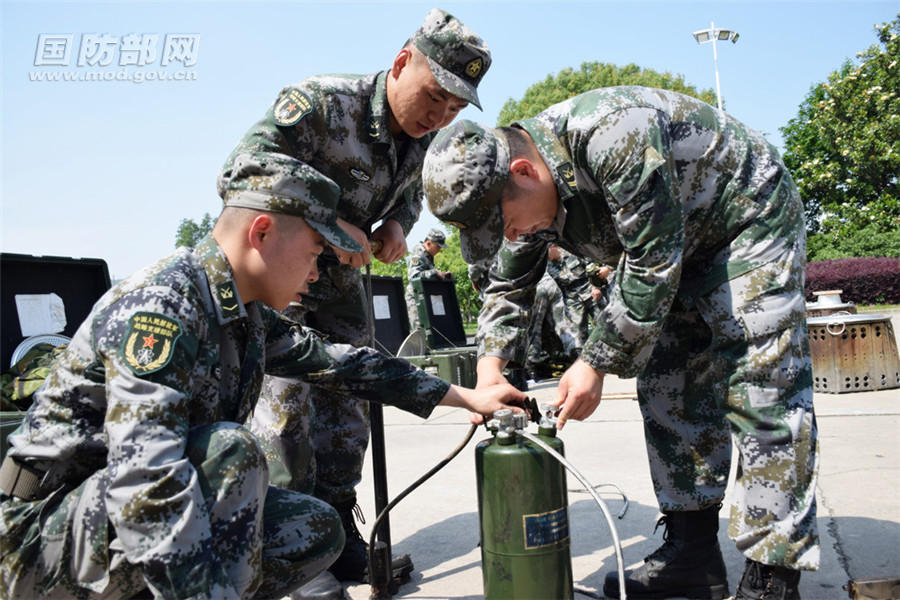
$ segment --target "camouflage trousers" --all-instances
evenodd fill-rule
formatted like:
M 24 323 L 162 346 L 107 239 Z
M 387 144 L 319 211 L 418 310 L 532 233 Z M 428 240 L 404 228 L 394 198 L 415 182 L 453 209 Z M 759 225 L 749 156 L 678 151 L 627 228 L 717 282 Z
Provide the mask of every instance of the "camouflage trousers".
M 746 260 L 760 267 L 718 285 L 687 303 L 678 300 L 664 323 L 651 359 L 637 383 L 654 488 L 662 511 L 699 510 L 723 501 L 735 445 L 737 466 L 728 534 L 747 557 L 760 562 L 802 569 L 817 569 L 819 562 L 815 491 L 818 466 L 818 442 L 812 395 L 811 363 L 805 313 L 804 288 L 805 243 L 801 229 L 781 239 L 797 239 L 794 243 L 773 241 L 765 247 L 765 257 L 754 256 L 760 246 L 734 244 L 715 257 L 722 265 L 729 260 Z
M 525 366 L 530 367 L 558 357 L 549 356 L 552 352 L 552 346 L 557 346 L 565 356 L 572 360 L 576 357 L 585 343 L 589 334 L 590 327 L 588 322 L 582 323 L 582 319 L 588 317 L 583 312 L 577 313 L 568 306 L 558 285 L 553 278 L 546 273 L 537 285 L 531 323 L 528 330 L 527 339 L 528 346 Z M 547 344 L 544 337 L 548 334 L 556 338 L 556 344 Z
M 411 285 L 407 285 L 405 292 L 405 298 L 410 326 L 410 331 L 414 331 L 420 327 L 420 323 L 418 313 L 418 309 L 414 291 Z
M 356 498 L 355 486 L 362 480 L 362 469 L 369 438 L 369 403 L 345 394 L 294 380 L 266 376 L 257 406 L 248 424 L 251 431 L 264 441 L 272 475 L 272 485 L 312 494 L 332 504 L 339 504 Z M 320 278 L 310 290 L 319 300 L 304 297 L 304 305 L 291 305 L 284 314 L 292 320 L 310 327 L 323 334 L 331 342 L 362 346 L 369 346 L 368 307 L 362 274 L 358 270 L 333 262 L 320 271 Z
M 335 509 L 314 498 L 268 485 L 268 472 L 258 442 L 246 429 L 234 423 L 218 423 L 192 429 L 187 443 L 186 456 L 196 470 L 206 503 L 215 550 L 227 580 L 189 583 L 211 589 L 210 598 L 281 598 L 328 568 L 339 555 L 344 543 L 344 532 Z M 3 497 L 0 526 L 2 540 L 0 562 L 0 597 L 8 600 L 129 598 L 146 587 L 140 566 L 128 561 L 107 515 L 105 500 L 110 475 L 106 469 L 97 472 L 76 488 L 62 488 L 44 500 L 29 502 Z M 177 590 L 156 590 L 157 597 L 177 597 Z M 250 470 L 235 470 L 237 464 L 259 466 Z M 197 599 L 207 596 L 197 592 Z

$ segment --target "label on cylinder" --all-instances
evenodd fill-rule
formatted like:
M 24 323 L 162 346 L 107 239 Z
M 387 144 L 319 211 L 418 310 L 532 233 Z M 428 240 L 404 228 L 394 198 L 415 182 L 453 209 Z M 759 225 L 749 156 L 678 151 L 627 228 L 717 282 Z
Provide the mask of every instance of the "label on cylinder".
M 565 507 L 553 511 L 539 514 L 523 515 L 525 549 L 536 549 L 552 545 L 568 539 L 569 533 L 567 514 L 567 508 Z

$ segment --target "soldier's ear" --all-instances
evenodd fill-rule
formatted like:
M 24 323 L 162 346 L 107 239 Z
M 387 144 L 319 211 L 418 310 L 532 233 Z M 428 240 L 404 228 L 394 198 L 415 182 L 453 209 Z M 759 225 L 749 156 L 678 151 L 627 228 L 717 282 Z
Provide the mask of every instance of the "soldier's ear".
M 528 158 L 518 157 L 511 160 L 509 169 L 510 174 L 529 179 L 537 179 L 537 170 L 532 162 Z
M 249 245 L 258 252 L 262 252 L 264 248 L 268 246 L 268 242 L 274 233 L 274 222 L 271 215 L 264 213 L 256 216 L 251 222 L 247 232 Z
M 398 53 L 393 62 L 391 69 L 391 75 L 396 79 L 404 68 L 409 65 L 412 59 L 412 51 L 409 47 L 404 47 Z

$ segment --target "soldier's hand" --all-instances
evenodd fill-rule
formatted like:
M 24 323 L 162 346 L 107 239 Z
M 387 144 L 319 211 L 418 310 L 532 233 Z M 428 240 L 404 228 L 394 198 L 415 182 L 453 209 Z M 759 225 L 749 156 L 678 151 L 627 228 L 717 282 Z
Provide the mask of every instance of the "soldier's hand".
M 568 419 L 582 420 L 588 417 L 595 411 L 601 400 L 604 374 L 579 359 L 562 375 L 555 398 L 551 405 L 563 408 L 558 416 L 557 427 L 561 430 Z
M 521 405 L 528 396 L 508 383 L 502 383 L 474 390 L 465 390 L 466 394 L 471 394 L 468 407 L 470 411 L 470 422 L 479 425 L 492 417 L 495 411 L 505 408 L 511 408 L 517 412 L 521 411 Z
M 382 245 L 380 251 L 375 254 L 375 258 L 386 264 L 391 264 L 404 257 L 407 252 L 407 246 L 405 236 L 401 225 L 395 219 L 389 219 L 381 223 L 383 224 L 373 231 L 371 239 L 380 241 Z
M 455 385 L 451 385 L 448 391 L 438 404 L 445 406 L 450 406 L 468 409 L 471 413 L 470 418 L 472 423 L 479 424 L 483 422 L 482 416 L 491 417 L 495 411 L 505 408 L 511 408 L 519 410 L 527 395 L 512 386 L 504 383 L 475 390 Z M 510 403 L 519 403 L 519 407 L 511 406 Z
M 335 250 L 341 263 L 357 268 L 370 263 L 370 248 L 368 239 L 365 233 L 357 227 L 338 217 L 337 221 L 339 226 L 351 236 L 363 249 L 361 252 L 355 253 L 348 252 L 335 248 Z

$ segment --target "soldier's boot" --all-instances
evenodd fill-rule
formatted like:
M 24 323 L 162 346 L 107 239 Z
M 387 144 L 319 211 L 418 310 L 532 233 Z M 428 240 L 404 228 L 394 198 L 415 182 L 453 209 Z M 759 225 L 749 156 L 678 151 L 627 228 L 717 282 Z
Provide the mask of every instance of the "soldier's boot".
M 316 577 L 299 589 L 293 592 L 289 596 L 291 600 L 346 600 L 347 597 L 341 584 L 332 573 L 325 571 Z
M 801 572 L 784 567 L 766 565 L 747 558 L 744 572 L 733 600 L 800 600 L 798 588 Z
M 357 528 L 355 516 L 358 516 L 361 522 L 366 523 L 354 497 L 348 501 L 334 505 L 341 519 L 345 534 L 346 541 L 341 554 L 335 562 L 329 567 L 329 571 L 340 581 L 353 581 L 363 583 L 368 583 L 368 545 Z M 409 555 L 404 554 L 393 558 L 391 564 L 392 578 L 399 583 L 405 582 L 414 568 L 413 564 Z
M 667 512 L 659 520 L 654 531 L 661 525 L 665 526 L 662 546 L 645 558 L 644 564 L 633 570 L 625 570 L 625 588 L 628 599 L 661 599 L 674 597 L 696 599 L 722 600 L 729 596 L 725 564 L 718 541 L 718 512 L 721 504 L 703 510 Z M 606 597 L 620 598 L 618 572 L 605 575 L 603 592 Z

